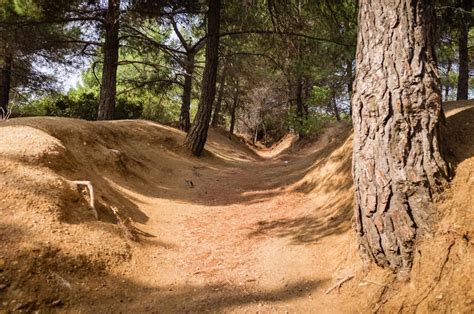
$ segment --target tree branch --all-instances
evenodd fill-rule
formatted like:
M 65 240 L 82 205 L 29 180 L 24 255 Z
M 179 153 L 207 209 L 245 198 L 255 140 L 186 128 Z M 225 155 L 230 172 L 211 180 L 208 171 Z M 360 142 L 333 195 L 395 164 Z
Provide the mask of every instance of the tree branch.
M 174 31 L 186 51 L 189 51 L 190 49 L 188 42 L 186 41 L 184 37 L 179 30 L 179 29 L 174 19 L 174 17 L 170 16 L 169 17 L 170 21 L 172 25 Z

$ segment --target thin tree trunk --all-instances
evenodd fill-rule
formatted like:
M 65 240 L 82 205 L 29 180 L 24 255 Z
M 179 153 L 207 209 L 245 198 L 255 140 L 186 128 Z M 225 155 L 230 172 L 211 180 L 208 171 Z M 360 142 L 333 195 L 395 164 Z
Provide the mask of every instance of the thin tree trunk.
M 430 228 L 430 219 L 433 215 L 432 206 L 432 196 L 446 176 L 447 169 L 439 149 L 439 122 L 442 114 L 439 84 L 433 46 L 434 18 L 432 0 L 416 0 L 405 2 L 359 0 L 359 27 L 356 60 L 356 76 L 352 101 L 354 133 L 353 162 L 353 173 L 355 189 L 355 222 L 360 252 L 365 261 L 372 260 L 379 266 L 388 267 L 398 272 L 401 278 L 407 278 L 411 268 L 415 241 L 420 232 Z
M 227 72 L 227 60 L 224 60 L 224 65 L 222 69 L 219 86 L 218 94 L 216 102 L 212 119 L 211 126 L 215 127 L 219 124 L 221 116 L 220 115 L 221 107 L 225 89 L 225 85 Z
M 3 61 L 1 65 L 0 72 L 1 77 L 0 78 L 0 117 L 5 117 L 8 112 L 8 108 L 10 92 L 11 82 L 11 76 L 13 60 L 13 56 L 7 44 L 4 50 Z
M 105 34 L 104 55 L 101 87 L 100 92 L 98 115 L 98 120 L 111 120 L 114 118 L 114 114 L 116 101 L 116 84 L 119 48 L 119 24 L 120 4 L 120 0 L 109 0 L 105 21 Z
M 303 129 L 304 111 L 304 106 L 302 94 L 303 90 L 303 81 L 302 77 L 299 73 L 296 78 L 296 89 L 295 93 L 296 103 L 296 111 L 298 127 L 298 134 L 301 139 L 304 135 Z
M 296 87 L 296 102 L 297 116 L 299 119 L 303 119 L 304 117 L 304 111 L 303 94 L 302 96 L 303 90 L 303 79 L 301 75 L 299 75 L 297 76 Z
M 186 138 L 186 145 L 195 156 L 200 156 L 206 143 L 209 124 L 212 112 L 212 107 L 215 96 L 216 88 L 216 81 L 218 62 L 219 28 L 220 30 L 220 12 L 221 0 L 209 0 L 209 9 L 207 15 L 207 24 L 206 59 L 202 83 L 201 95 L 198 109 L 194 123 Z
M 332 96 L 332 102 L 334 114 L 336 118 L 337 121 L 341 121 L 341 120 L 338 107 L 337 108 L 336 95 L 333 91 Z
M 448 59 L 447 62 L 447 71 L 446 75 L 447 77 L 447 81 L 445 87 L 445 95 L 444 100 L 447 101 L 448 101 L 449 93 L 450 89 L 450 85 L 449 76 L 451 71 L 452 63 L 450 59 Z
M 186 69 L 185 67 L 186 74 L 184 82 L 184 85 L 182 97 L 182 102 L 179 120 L 179 127 L 182 131 L 187 132 L 189 131 L 191 126 L 190 119 L 190 109 L 192 90 L 192 86 L 193 76 L 195 65 L 195 57 L 194 53 L 190 53 L 188 52 L 186 60 Z
M 263 120 L 262 122 L 262 129 L 264 133 L 264 144 L 266 147 L 267 143 L 267 133 L 266 126 Z
M 311 81 L 308 77 L 305 77 L 304 80 L 304 91 L 305 91 L 304 95 L 304 99 L 303 103 L 304 107 L 303 106 L 305 117 L 308 117 L 309 113 L 307 102 L 307 101 L 311 96 L 311 92 L 312 88 Z
M 231 116 L 229 132 L 229 138 L 231 138 L 231 137 L 234 133 L 236 118 L 236 107 L 235 104 L 232 108 L 231 113 L 230 112 Z
M 352 65 L 353 61 L 352 58 L 351 60 L 347 60 L 346 65 L 346 73 L 347 87 L 347 91 L 349 98 L 350 99 L 351 99 L 353 91 L 353 82 L 354 82 Z M 349 116 L 352 117 L 352 105 L 350 102 L 349 107 Z
M 460 21 L 459 29 L 458 42 L 459 64 L 459 72 L 457 90 L 457 100 L 468 100 L 469 82 L 469 61 L 468 44 L 469 22 L 470 19 L 469 16 L 465 16 Z M 464 0 L 463 3 L 462 9 L 469 13 L 464 13 L 462 14 L 467 15 L 471 12 L 472 5 L 471 0 Z
M 254 146 L 257 142 L 258 138 L 258 132 L 260 124 L 257 124 L 256 127 L 253 140 L 253 141 Z
M 229 134 L 229 139 L 233 135 L 236 121 L 236 111 L 238 106 L 239 98 L 239 92 L 240 94 L 239 87 L 239 83 L 237 80 L 237 85 L 234 97 L 234 99 L 231 110 L 230 115 L 231 116 Z M 257 125 L 257 129 L 258 131 L 258 127 Z

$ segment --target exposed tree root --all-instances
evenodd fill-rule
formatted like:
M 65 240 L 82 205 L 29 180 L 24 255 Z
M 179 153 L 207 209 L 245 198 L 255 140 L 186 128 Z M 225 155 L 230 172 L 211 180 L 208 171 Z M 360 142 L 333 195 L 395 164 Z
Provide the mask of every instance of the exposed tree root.
M 380 290 L 380 294 L 375 304 L 376 305 L 373 311 L 373 313 L 378 313 L 378 312 L 383 306 L 385 303 L 400 292 L 397 289 L 393 288 L 391 284 L 384 284 L 386 285 L 381 285 L 382 289 Z M 389 291 L 391 291 L 391 290 L 395 292 L 388 296 L 386 296 Z
M 444 269 L 449 259 L 450 254 L 451 250 L 455 243 L 454 238 L 449 244 L 443 257 L 440 261 L 439 271 L 430 283 L 421 294 L 422 296 L 419 300 L 411 304 L 406 305 L 404 300 L 402 304 L 397 313 L 402 313 L 404 309 L 410 308 L 414 308 L 413 311 L 415 314 L 419 305 L 424 302 L 435 288 L 441 279 Z M 391 287 L 391 285 L 384 285 L 384 287 L 382 290 L 377 302 L 375 304 L 377 305 L 374 311 L 375 313 L 379 311 L 384 304 L 390 299 L 398 293 L 398 291 L 390 296 L 383 298 L 389 290 L 388 288 L 396 289 Z
M 354 275 L 349 275 L 339 281 L 333 286 L 330 288 L 326 290 L 325 294 L 329 294 L 332 291 L 337 288 L 339 292 L 340 287 L 345 283 L 345 282 L 350 280 L 354 278 Z
M 91 182 L 89 181 L 71 181 L 78 186 L 86 186 L 88 189 L 90 197 L 90 201 L 89 201 L 91 209 L 93 212 L 96 219 L 98 220 L 98 213 L 95 207 L 95 203 L 94 190 Z
M 410 307 L 414 306 L 415 307 L 414 311 L 416 312 L 417 308 L 431 293 L 437 285 L 439 282 L 443 273 L 444 269 L 449 259 L 452 247 L 456 244 L 454 238 L 449 244 L 446 250 L 446 252 L 444 256 L 441 260 L 438 274 L 434 277 L 431 283 L 427 286 L 425 290 L 422 294 L 423 295 L 420 299 L 420 300 L 411 305 L 410 306 Z

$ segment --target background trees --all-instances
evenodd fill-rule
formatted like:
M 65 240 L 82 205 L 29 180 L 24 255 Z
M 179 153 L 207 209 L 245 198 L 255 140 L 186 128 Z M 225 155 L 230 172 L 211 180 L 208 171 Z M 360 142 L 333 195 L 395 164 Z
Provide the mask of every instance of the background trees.
M 190 129 L 199 106 L 207 40 L 207 2 L 191 0 L 161 1 L 122 0 L 86 1 L 77 0 L 46 1 L 7 0 L 1 4 L 1 26 L 3 31 L 0 89 L 3 110 L 12 97 L 19 111 L 31 114 L 62 114 L 91 119 L 93 113 L 100 119 L 140 117 L 166 122 L 178 121 L 178 126 L 186 132 Z M 318 129 L 322 122 L 333 119 L 349 119 L 351 115 L 350 96 L 352 92 L 357 24 L 357 3 L 349 0 L 309 2 L 299 0 L 285 1 L 228 1 L 222 6 L 217 86 L 211 124 L 229 129 L 232 123 L 237 132 L 248 135 L 254 140 L 270 144 L 290 130 L 303 136 Z M 438 20 L 436 47 L 444 99 L 465 98 L 468 90 L 473 40 L 466 31 L 472 30 L 472 9 L 469 1 L 453 0 L 439 0 L 435 8 Z M 61 67 L 71 69 L 85 63 L 80 84 L 65 92 L 58 71 Z M 239 90 L 237 105 L 234 112 L 236 86 Z M 84 100 L 84 110 L 79 105 L 80 98 Z M 45 91 L 49 91 L 48 96 L 41 96 Z
M 48 71 L 48 67 L 72 66 L 68 58 L 76 47 L 74 39 L 80 31 L 73 24 L 66 28 L 61 24 L 51 24 L 44 21 L 59 19 L 67 6 L 72 4 L 65 1 L 58 1 L 52 4 L 44 2 L 34 2 L 23 0 L 6 0 L 1 3 L 0 11 L 0 107 L 3 114 L 7 112 L 12 94 L 15 103 L 21 103 L 35 95 L 39 96 L 56 89 L 58 78 L 53 71 Z
M 468 99 L 469 95 L 469 89 L 470 71 L 474 54 L 472 49 L 474 37 L 468 34 L 473 24 L 472 5 L 472 1 L 454 0 L 440 0 L 436 8 L 437 16 L 437 30 L 438 42 L 436 46 L 438 58 L 438 62 L 445 99 L 457 99 L 459 100 Z

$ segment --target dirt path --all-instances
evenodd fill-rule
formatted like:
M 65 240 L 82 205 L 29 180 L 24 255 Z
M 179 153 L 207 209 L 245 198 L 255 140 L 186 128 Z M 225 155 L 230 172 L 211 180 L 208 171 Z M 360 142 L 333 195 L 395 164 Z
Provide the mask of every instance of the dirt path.
M 330 154 L 344 142 L 345 136 L 331 139 L 337 143 L 333 148 L 319 147 L 320 151 L 312 149 L 298 155 L 282 154 L 275 157 L 266 151 L 266 158 L 259 158 L 249 153 L 244 160 L 234 161 L 218 171 L 218 175 L 206 167 L 193 169 L 193 188 L 189 188 L 186 202 L 147 197 L 137 194 L 131 194 L 149 220 L 138 228 L 155 237 L 147 239 L 146 244 L 134 248 L 131 266 L 117 271 L 117 275 L 133 285 L 132 289 L 118 289 L 116 297 L 122 300 L 131 311 L 181 312 L 211 311 L 262 312 L 314 312 L 320 309 L 329 308 L 332 301 L 330 297 L 323 301 L 324 291 L 338 279 L 354 273 L 355 269 L 344 269 L 344 262 L 352 256 L 349 225 L 351 195 L 344 195 L 344 208 L 326 210 L 301 188 L 301 179 L 308 173 L 316 158 Z M 116 304 L 103 304 L 105 310 L 117 309 Z M 335 157 L 338 165 L 346 162 Z M 342 309 L 344 305 L 340 303 L 337 308 Z M 321 212 L 314 211 L 319 205 Z
M 307 142 L 307 147 L 291 147 L 292 139 L 287 137 L 277 148 L 257 154 L 235 138 L 231 140 L 219 131 L 212 131 L 206 156 L 198 159 L 191 158 L 182 146 L 183 134 L 175 129 L 144 121 L 124 121 L 93 123 L 70 119 L 46 118 L 27 118 L 9 121 L 0 128 L 5 136 L 0 146 L 0 182 L 5 201 L 1 205 L 4 214 L 0 219 L 0 272 L 0 310 L 60 308 L 70 311 L 116 312 L 126 309 L 133 312 L 260 311 L 309 311 L 332 307 L 332 295 L 323 299 L 324 290 L 355 269 L 344 269 L 351 263 L 355 250 L 349 234 L 352 198 L 350 175 L 350 127 L 332 126 L 319 140 Z M 90 180 L 94 185 L 99 222 L 95 220 L 86 201 L 87 193 L 81 195 L 75 186 L 71 186 L 72 180 Z M 139 234 L 140 242 L 125 241 L 111 209 L 116 207 L 122 217 L 130 217 Z

